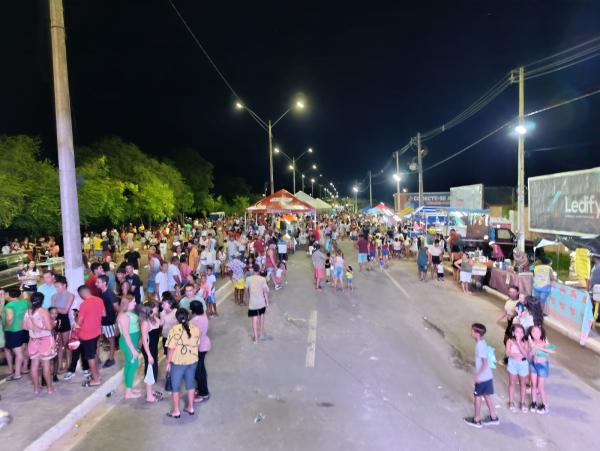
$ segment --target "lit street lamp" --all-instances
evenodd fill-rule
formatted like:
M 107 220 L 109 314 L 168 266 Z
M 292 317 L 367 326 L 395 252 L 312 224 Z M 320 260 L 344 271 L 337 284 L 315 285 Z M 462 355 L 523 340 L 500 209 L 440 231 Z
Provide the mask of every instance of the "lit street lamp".
M 294 105 L 288 108 L 277 120 L 273 122 L 270 120 L 266 122 L 261 118 L 252 110 L 246 105 L 239 100 L 234 103 L 237 110 L 246 110 L 258 124 L 262 128 L 268 133 L 269 145 L 269 167 L 270 193 L 274 194 L 273 158 L 274 151 L 272 143 L 272 130 L 292 109 L 301 110 L 305 109 L 305 102 L 302 100 L 297 100 Z
M 314 187 L 315 179 L 313 178 L 311 178 L 311 197 L 314 197 Z
M 293 194 L 295 194 L 296 190 L 295 178 L 297 169 L 297 163 L 304 155 L 308 153 L 312 154 L 314 150 L 310 147 L 297 157 L 294 156 L 290 157 L 284 152 L 278 148 L 275 148 L 275 153 L 284 155 L 290 162 L 289 168 L 292 172 L 293 178 Z M 302 180 L 302 189 L 304 189 L 304 180 Z M 316 168 L 315 163 L 311 167 Z M 304 178 L 304 175 L 301 176 Z
M 357 211 L 357 199 L 358 187 L 354 186 L 352 189 L 354 193 L 354 212 L 356 215 Z

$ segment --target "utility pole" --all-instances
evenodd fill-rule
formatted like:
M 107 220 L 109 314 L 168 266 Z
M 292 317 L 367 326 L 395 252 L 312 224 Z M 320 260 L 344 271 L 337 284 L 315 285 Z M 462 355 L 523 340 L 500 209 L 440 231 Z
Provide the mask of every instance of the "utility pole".
M 270 195 L 274 194 L 274 186 L 273 163 L 273 158 L 272 135 L 272 125 L 270 119 L 268 122 L 269 148 L 269 160 L 270 182 Z
M 397 151 L 395 152 L 396 160 L 396 173 L 398 176 L 398 178 L 396 178 L 396 197 L 395 208 L 396 212 L 400 212 L 400 203 L 399 205 L 400 197 L 400 182 L 399 175 L 400 177 L 399 168 L 399 152 Z
M 65 267 L 65 275 L 74 292 L 84 282 L 78 201 L 70 103 L 63 8 L 62 0 L 49 0 L 53 79 L 57 137 L 62 229 Z
M 517 190 L 518 200 L 518 239 L 517 244 L 520 251 L 524 252 L 525 248 L 525 163 L 525 151 L 524 147 L 525 133 L 518 133 L 518 186 Z M 525 84 L 524 67 L 519 67 L 519 124 L 522 128 L 524 125 L 524 106 L 525 96 L 524 92 Z
M 422 159 L 421 136 L 419 131 L 417 135 L 418 170 L 418 177 L 419 199 L 419 208 L 423 207 L 423 176 Z
M 296 172 L 295 157 L 292 157 L 292 165 L 293 183 L 293 193 L 291 194 L 295 194 L 296 193 L 295 176 Z
M 369 200 L 371 208 L 373 206 L 372 195 L 372 176 L 371 171 L 368 172 L 369 178 Z

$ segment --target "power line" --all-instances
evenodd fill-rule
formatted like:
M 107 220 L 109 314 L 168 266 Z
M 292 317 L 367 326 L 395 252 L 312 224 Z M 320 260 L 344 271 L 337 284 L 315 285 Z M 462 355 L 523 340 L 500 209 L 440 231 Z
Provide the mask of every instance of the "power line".
M 497 133 L 510 125 L 515 123 L 515 119 L 511 119 L 474 142 L 470 144 L 444 159 L 435 163 L 428 167 L 423 169 L 423 172 L 428 171 L 443 164 L 465 152 L 481 142 Z M 535 111 L 525 114 L 524 117 L 529 117 L 566 105 L 600 93 L 600 89 L 594 91 L 562 101 Z
M 236 92 L 210 56 L 194 33 L 179 11 L 174 4 L 172 0 L 168 0 L 173 9 L 189 33 L 197 45 L 208 60 L 211 65 L 228 88 L 230 91 L 236 98 L 240 98 Z

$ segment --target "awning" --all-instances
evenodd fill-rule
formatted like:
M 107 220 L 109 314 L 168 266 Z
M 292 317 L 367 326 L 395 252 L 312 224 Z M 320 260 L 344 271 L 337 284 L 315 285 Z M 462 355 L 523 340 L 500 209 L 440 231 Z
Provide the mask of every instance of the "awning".
M 269 196 L 262 199 L 255 204 L 246 209 L 247 213 L 268 213 L 285 214 L 283 213 L 300 214 L 315 213 L 317 209 L 302 201 L 286 190 L 282 189 Z

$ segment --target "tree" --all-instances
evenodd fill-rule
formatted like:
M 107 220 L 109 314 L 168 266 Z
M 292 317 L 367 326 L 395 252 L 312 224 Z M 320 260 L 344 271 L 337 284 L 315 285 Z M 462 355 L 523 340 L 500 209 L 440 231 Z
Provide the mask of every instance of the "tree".
M 111 177 L 106 156 L 102 156 L 88 160 L 77 168 L 78 181 L 80 181 L 78 189 L 78 198 L 81 223 L 86 226 L 99 223 L 106 224 L 117 224 L 123 222 L 127 215 L 127 199 L 125 192 L 134 188 L 132 184 Z
M 2 213 L 2 220 L 5 225 L 9 219 L 13 227 L 32 234 L 43 233 L 56 233 L 61 230 L 60 221 L 60 208 L 58 174 L 55 166 L 48 161 L 39 159 L 41 141 L 37 138 L 21 135 L 0 137 L 0 180 L 5 183 L 0 194 L 8 196 L 3 199 L 3 203 L 14 202 L 13 206 Z
M 163 172 L 167 171 L 169 176 L 174 176 L 169 168 L 163 165 L 154 158 L 145 154 L 134 144 L 125 142 L 117 136 L 103 139 L 89 148 L 78 149 L 78 158 L 82 163 L 100 155 L 105 156 L 112 177 L 126 184 L 125 196 L 127 200 L 126 218 L 147 221 L 159 221 L 176 213 L 176 204 L 174 190 L 170 183 L 177 185 L 177 181 L 169 182 Z M 184 203 L 188 201 L 184 199 Z
M 214 210 L 212 207 L 213 201 L 210 192 L 213 187 L 213 165 L 202 157 L 196 150 L 189 148 L 182 148 L 171 152 L 167 161 L 171 162 L 174 167 L 178 169 L 187 185 L 193 194 L 193 211 L 205 214 Z

